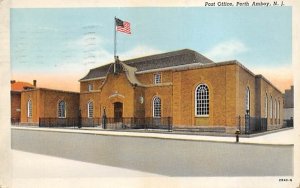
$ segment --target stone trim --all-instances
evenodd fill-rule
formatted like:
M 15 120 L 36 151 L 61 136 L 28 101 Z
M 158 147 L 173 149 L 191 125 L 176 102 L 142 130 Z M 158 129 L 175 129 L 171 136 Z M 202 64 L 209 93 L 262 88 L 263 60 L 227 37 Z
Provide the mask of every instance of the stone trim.
M 88 79 L 80 80 L 78 81 L 80 82 L 84 82 L 97 80 L 101 80 L 106 78 L 106 76 L 102 77 L 97 77 Z

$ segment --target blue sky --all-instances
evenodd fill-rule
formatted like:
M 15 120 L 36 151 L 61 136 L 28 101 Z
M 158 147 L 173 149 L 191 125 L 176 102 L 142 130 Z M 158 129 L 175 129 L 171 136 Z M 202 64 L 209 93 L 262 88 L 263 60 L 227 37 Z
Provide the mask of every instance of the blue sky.
M 178 8 L 81 8 L 31 9 L 11 9 L 11 50 L 13 79 L 38 79 L 41 72 L 41 76 L 50 75 L 68 75 L 78 85 L 77 80 L 84 76 L 89 69 L 111 62 L 113 58 L 114 15 L 131 23 L 132 35 L 117 33 L 118 44 L 117 49 L 121 60 L 158 53 L 187 48 L 195 50 L 217 62 L 222 61 L 236 59 L 256 73 L 264 73 L 272 80 L 272 74 L 266 71 L 284 69 L 286 74 L 290 74 L 284 68 L 291 68 L 292 46 L 292 22 L 291 17 L 292 7 L 242 8 L 206 8 L 200 7 L 188 8 L 182 7 Z M 33 78 L 32 74 L 37 75 Z

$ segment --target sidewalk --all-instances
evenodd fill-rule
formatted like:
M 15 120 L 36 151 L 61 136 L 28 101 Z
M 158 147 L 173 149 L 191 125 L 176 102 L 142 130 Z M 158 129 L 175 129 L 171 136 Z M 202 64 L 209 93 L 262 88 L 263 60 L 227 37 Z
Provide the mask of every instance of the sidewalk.
M 141 137 L 162 138 L 169 139 L 192 140 L 214 141 L 219 142 L 235 142 L 236 138 L 233 136 L 208 136 L 204 135 L 188 134 L 174 132 L 160 131 L 162 132 L 154 131 L 149 130 L 148 132 L 144 131 L 119 131 L 105 130 L 98 128 L 83 128 L 79 129 L 67 128 L 50 128 L 28 127 L 12 126 L 13 129 L 18 129 L 39 130 L 43 131 L 66 132 L 74 132 L 90 134 L 98 134 L 109 135 L 126 136 Z M 249 137 L 241 136 L 239 139 L 240 143 L 264 144 L 291 144 L 295 143 L 296 138 L 296 134 L 295 129 L 290 128 L 282 130 L 266 133 L 262 133 L 258 136 Z

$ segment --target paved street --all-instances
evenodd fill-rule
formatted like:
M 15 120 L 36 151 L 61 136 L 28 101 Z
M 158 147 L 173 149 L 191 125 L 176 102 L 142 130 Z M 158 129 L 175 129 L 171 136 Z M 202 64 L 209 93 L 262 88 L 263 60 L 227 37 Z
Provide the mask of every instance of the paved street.
M 210 176 L 219 176 L 218 180 L 225 176 L 238 176 L 243 181 L 245 175 L 253 175 L 263 177 L 283 174 L 284 177 L 291 175 L 292 161 L 293 161 L 292 146 L 280 145 L 293 143 L 290 136 L 294 131 L 289 130 L 253 138 L 241 138 L 241 144 L 236 144 L 232 137 L 218 137 L 187 135 L 173 135 L 137 133 L 120 133 L 112 132 L 97 134 L 92 134 L 88 131 L 82 131 L 72 130 L 68 132 L 54 131 L 40 131 L 16 129 L 12 129 L 12 140 L 13 148 L 22 150 L 13 150 L 13 187 L 19 188 L 34 187 L 97 187 L 101 184 L 105 187 L 114 187 L 119 183 L 124 187 L 143 187 L 145 181 L 157 186 L 164 184 L 153 184 L 153 180 L 160 180 L 175 187 L 187 180 L 181 177 L 179 182 L 174 184 L 180 176 L 186 177 L 190 176 L 197 177 L 193 182 L 203 183 L 203 175 L 206 183 L 213 182 Z M 171 176 L 177 176 L 176 181 L 167 181 Z M 25 150 L 37 153 L 43 153 L 47 155 L 24 152 Z M 260 145 L 256 143 L 263 143 L 272 145 Z M 271 182 L 279 179 L 271 178 Z M 281 144 L 276 146 L 281 139 Z M 127 134 L 133 134 L 129 138 Z
M 253 139 L 253 143 L 245 143 L 243 139 L 239 144 L 235 143 L 234 137 L 225 137 L 217 138 L 213 137 L 208 140 L 208 137 L 185 135 L 176 135 L 118 132 L 106 132 L 78 130 L 66 130 L 26 129 L 12 129 L 12 148 L 25 151 L 70 159 L 104 165 L 135 170 L 174 177 L 183 176 L 245 176 L 254 175 L 258 176 L 287 175 L 292 175 L 293 157 L 293 144 L 277 144 L 271 143 L 268 135 L 265 139 L 257 137 Z M 270 142 L 267 144 L 261 144 L 265 142 Z M 253 138 L 243 138 L 250 140 Z

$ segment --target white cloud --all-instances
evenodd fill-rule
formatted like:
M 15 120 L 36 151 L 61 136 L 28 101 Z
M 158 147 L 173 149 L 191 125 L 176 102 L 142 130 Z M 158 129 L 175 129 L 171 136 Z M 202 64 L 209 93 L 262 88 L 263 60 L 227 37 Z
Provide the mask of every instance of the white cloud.
M 135 58 L 151 55 L 159 53 L 161 53 L 163 52 L 159 50 L 148 46 L 143 45 L 139 45 L 128 51 L 119 55 L 121 60 L 123 60 Z
M 99 41 L 96 50 L 91 50 L 87 53 L 82 56 L 79 55 L 75 56 L 71 56 L 62 60 L 62 61 L 56 64 L 56 70 L 64 73 L 73 72 L 74 74 L 81 75 L 80 77 L 84 76 L 89 70 L 89 69 L 101 66 L 110 63 L 114 61 L 113 52 L 108 51 L 104 49 L 101 43 L 101 37 L 98 37 Z M 141 57 L 154 54 L 161 53 L 161 51 L 157 49 L 144 45 L 139 45 L 125 52 L 118 54 L 120 59 L 121 60 L 125 60 L 133 58 Z M 84 37 L 76 41 L 73 41 L 73 43 L 68 43 L 69 50 L 75 50 L 75 48 L 82 48 L 82 50 L 89 50 L 83 47 L 87 44 L 86 43 L 85 37 Z
M 247 48 L 241 41 L 232 39 L 228 41 L 222 42 L 213 47 L 212 49 L 204 53 L 207 57 L 215 61 L 221 61 L 235 59 L 238 54 L 245 52 L 248 50 Z

